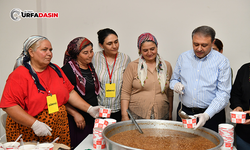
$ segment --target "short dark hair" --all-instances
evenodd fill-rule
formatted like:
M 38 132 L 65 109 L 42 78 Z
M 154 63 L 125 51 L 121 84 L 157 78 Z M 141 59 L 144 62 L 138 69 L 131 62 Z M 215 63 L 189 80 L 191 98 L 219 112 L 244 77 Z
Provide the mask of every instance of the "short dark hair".
M 101 44 L 103 44 L 105 39 L 108 35 L 113 34 L 117 36 L 118 37 L 117 33 L 113 30 L 109 28 L 104 28 L 106 29 L 102 29 L 97 32 L 98 36 L 98 42 Z
M 216 38 L 215 37 L 215 42 L 214 43 L 218 49 L 219 51 L 220 52 L 223 48 L 223 43 L 220 41 L 222 40 L 220 40 Z
M 197 28 L 193 30 L 192 35 L 192 39 L 195 34 L 200 34 L 204 36 L 210 36 L 211 38 L 211 42 L 213 42 L 215 38 L 215 35 L 216 33 L 214 29 L 208 26 L 199 26 L 201 27 L 197 27 Z

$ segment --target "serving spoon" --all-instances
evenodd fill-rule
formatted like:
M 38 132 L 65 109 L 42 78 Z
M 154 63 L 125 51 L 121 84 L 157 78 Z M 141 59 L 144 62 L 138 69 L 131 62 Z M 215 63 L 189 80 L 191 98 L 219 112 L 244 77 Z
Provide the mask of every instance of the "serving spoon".
M 192 119 L 183 111 L 182 110 L 182 94 L 180 94 L 181 107 L 179 111 L 178 112 L 178 116 L 179 114 L 180 118 L 185 119 Z
M 143 134 L 143 132 L 133 117 L 128 109 L 127 108 L 127 112 L 130 117 L 132 121 L 135 125 L 137 129 L 138 129 L 141 134 Z

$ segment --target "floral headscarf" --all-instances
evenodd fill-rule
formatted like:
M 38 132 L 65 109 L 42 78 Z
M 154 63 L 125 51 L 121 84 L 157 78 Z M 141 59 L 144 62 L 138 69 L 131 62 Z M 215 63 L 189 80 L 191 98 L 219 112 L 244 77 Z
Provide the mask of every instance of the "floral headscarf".
M 86 79 L 82 76 L 78 62 L 76 60 L 77 57 L 82 50 L 82 49 L 86 47 L 87 45 L 92 44 L 87 38 L 83 37 L 78 37 L 74 39 L 68 44 L 68 45 L 67 49 L 65 53 L 64 60 L 64 65 L 67 63 L 69 63 L 73 71 L 76 76 L 76 81 L 77 85 L 76 86 L 79 91 L 82 95 L 85 95 L 85 93 Z M 91 71 L 94 82 L 95 87 L 95 91 L 96 95 L 98 95 L 100 91 L 100 84 L 94 68 L 92 63 L 89 63 L 88 65 Z
M 147 78 L 147 67 L 146 60 L 145 60 L 140 52 L 141 50 L 141 45 L 146 41 L 150 41 L 154 42 L 158 47 L 158 43 L 156 39 L 152 34 L 148 33 L 143 33 L 145 34 L 141 34 L 138 38 L 138 44 L 137 44 L 140 56 L 139 55 L 138 73 L 138 77 L 141 82 L 141 85 L 144 86 L 145 82 L 145 81 Z M 161 88 L 161 92 L 164 92 L 166 84 L 167 76 L 167 67 L 164 60 L 157 54 L 156 59 L 156 65 L 157 75 Z

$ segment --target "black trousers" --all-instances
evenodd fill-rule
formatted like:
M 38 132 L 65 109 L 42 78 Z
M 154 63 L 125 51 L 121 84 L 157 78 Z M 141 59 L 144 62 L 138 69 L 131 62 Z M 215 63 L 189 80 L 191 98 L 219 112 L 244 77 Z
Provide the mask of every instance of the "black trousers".
M 225 109 L 222 110 L 207 121 L 203 127 L 205 127 L 210 129 L 216 132 L 218 132 L 218 125 L 222 123 L 225 123 L 226 122 Z M 198 108 L 189 108 L 183 105 L 182 106 L 182 112 L 183 110 L 186 114 L 190 115 L 193 115 L 201 113 L 204 113 L 206 109 Z M 180 110 L 180 102 L 177 108 L 177 121 L 181 121 L 181 119 L 178 114 L 179 108 Z M 197 119 L 197 124 L 199 120 L 200 119 Z
M 115 113 L 111 113 L 110 118 L 114 119 L 118 122 L 122 121 L 121 120 L 121 110 Z

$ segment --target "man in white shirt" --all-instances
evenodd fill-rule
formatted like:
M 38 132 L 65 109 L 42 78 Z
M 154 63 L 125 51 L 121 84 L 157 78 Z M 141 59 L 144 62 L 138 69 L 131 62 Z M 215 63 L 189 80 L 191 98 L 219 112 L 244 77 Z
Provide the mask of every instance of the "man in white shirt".
M 195 129 L 204 126 L 217 132 L 218 130 L 218 124 L 225 123 L 225 108 L 229 101 L 231 88 L 231 71 L 230 67 L 229 60 L 219 52 L 212 50 L 212 46 L 215 38 L 215 33 L 214 29 L 208 26 L 200 26 L 193 31 L 192 34 L 193 49 L 185 52 L 181 54 L 178 58 L 172 77 L 170 81 L 170 88 L 174 90 L 177 94 L 183 94 L 182 98 L 183 104 L 183 111 L 190 115 L 194 115 L 199 118 L 199 120 Z M 181 121 L 181 119 L 178 115 L 176 120 Z M 180 108 L 180 103 L 177 110 L 177 113 Z

